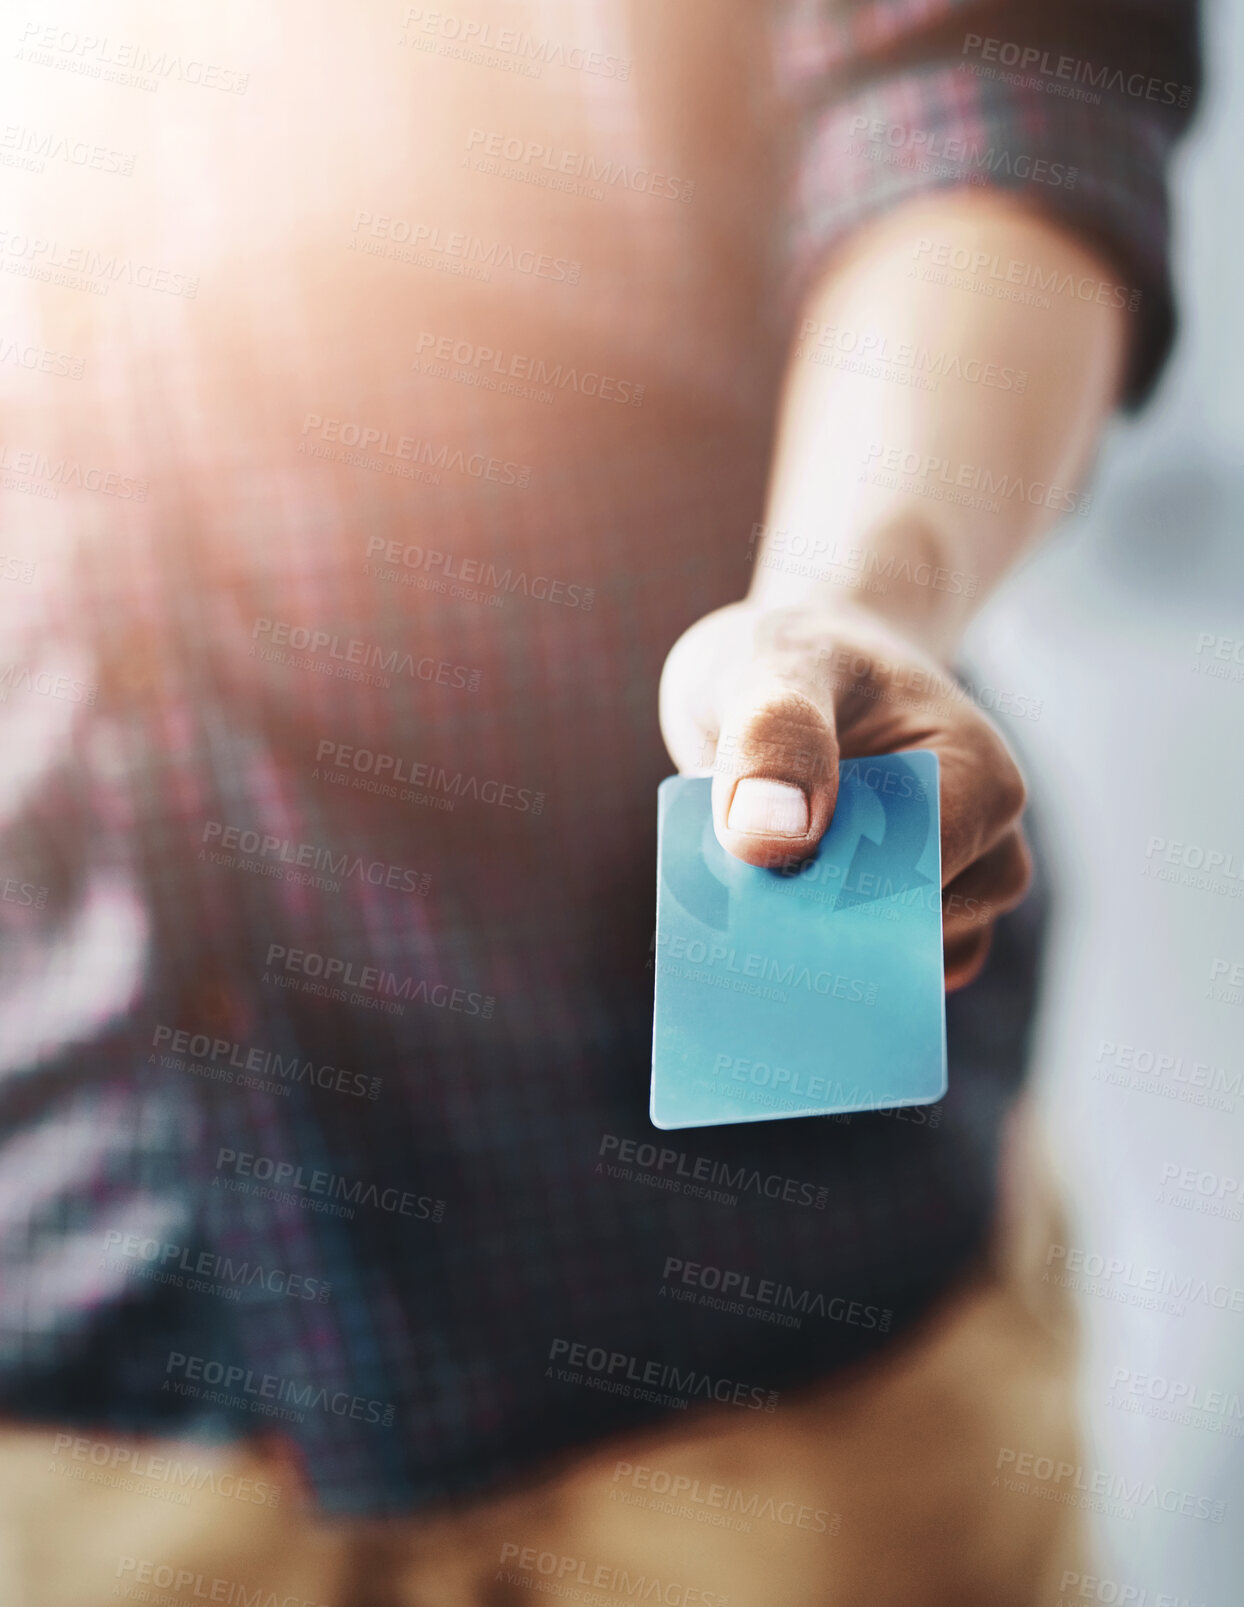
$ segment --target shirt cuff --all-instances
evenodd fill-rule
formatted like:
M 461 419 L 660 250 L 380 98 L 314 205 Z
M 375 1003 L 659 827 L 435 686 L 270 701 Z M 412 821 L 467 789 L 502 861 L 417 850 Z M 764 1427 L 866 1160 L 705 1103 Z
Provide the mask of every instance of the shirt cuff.
M 1141 94 L 1066 82 L 1054 76 L 1024 74 L 961 57 L 956 62 L 910 65 L 855 89 L 847 85 L 827 103 L 806 111 L 792 223 L 792 294 L 801 299 L 828 254 L 859 225 L 911 197 L 946 189 L 1004 190 L 1100 250 L 1115 278 L 1057 282 L 1041 263 L 971 261 L 948 242 L 930 242 L 923 259 L 933 271 L 962 275 L 972 289 L 1039 307 L 1051 306 L 1060 294 L 1124 307 L 1133 325 L 1123 403 L 1134 410 L 1148 397 L 1169 351 L 1175 331 L 1175 305 L 1169 270 L 1169 210 L 1165 165 L 1196 93 L 1194 84 L 1158 84 L 1168 102 L 1159 108 Z

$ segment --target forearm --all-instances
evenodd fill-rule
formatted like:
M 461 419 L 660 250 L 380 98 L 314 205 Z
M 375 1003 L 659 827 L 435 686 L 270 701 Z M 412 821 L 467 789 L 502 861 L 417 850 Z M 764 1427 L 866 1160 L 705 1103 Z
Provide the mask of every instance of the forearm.
M 1109 264 L 1066 232 L 999 194 L 955 191 L 909 203 L 866 229 L 833 261 L 807 301 L 784 389 L 764 533 L 756 558 L 752 599 L 765 607 L 866 605 L 940 656 L 949 656 L 974 609 L 1008 568 L 1070 506 L 1116 398 L 1125 354 L 1128 315 L 1107 295 L 1083 300 L 1083 288 L 1113 281 Z M 936 255 L 928 242 L 982 255 L 977 277 L 1003 288 L 1011 261 L 1038 268 L 1046 292 L 1029 292 L 1049 305 L 1026 304 L 922 276 Z

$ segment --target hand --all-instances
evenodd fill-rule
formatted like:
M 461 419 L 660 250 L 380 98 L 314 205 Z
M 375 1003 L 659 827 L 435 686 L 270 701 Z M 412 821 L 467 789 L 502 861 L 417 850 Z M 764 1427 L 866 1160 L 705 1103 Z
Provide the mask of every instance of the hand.
M 748 863 L 768 868 L 811 853 L 830 823 L 836 801 L 838 760 L 919 748 L 933 749 L 939 758 L 945 974 L 947 991 L 969 984 L 984 966 L 996 917 L 1020 902 L 1030 881 L 1031 860 L 1018 823 L 1027 797 L 1023 779 L 1002 737 L 950 676 L 922 651 L 861 605 L 771 610 L 744 601 L 714 612 L 686 631 L 667 657 L 660 688 L 660 719 L 667 748 L 681 772 L 713 775 L 712 800 L 715 830 L 723 848 Z

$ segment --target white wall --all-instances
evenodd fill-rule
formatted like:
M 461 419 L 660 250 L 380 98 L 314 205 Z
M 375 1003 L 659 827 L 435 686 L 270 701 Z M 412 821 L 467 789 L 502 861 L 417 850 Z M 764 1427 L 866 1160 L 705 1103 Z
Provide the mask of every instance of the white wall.
M 1102 1578 L 1149 1591 L 1145 1607 L 1185 1602 L 1228 1607 L 1244 1598 L 1244 1438 L 1244 1353 L 1244 1198 L 1219 1216 L 1179 1208 L 1160 1197 L 1167 1165 L 1244 1180 L 1244 1092 L 1217 1091 L 1218 1109 L 1195 1104 L 1199 1062 L 1244 1080 L 1244 1006 L 1210 998 L 1214 960 L 1244 964 L 1244 898 L 1147 876 L 1165 852 L 1146 853 L 1153 837 L 1235 857 L 1224 884 L 1244 896 L 1244 335 L 1240 300 L 1244 237 L 1244 0 L 1224 0 L 1207 15 L 1209 96 L 1177 170 L 1177 272 L 1183 308 L 1182 338 L 1157 398 L 1139 421 L 1118 428 L 1099 464 L 1091 516 L 1073 519 L 980 618 L 970 645 L 979 672 L 996 687 L 1044 700 L 1039 719 L 1000 722 L 1023 740 L 1045 820 L 1059 902 L 1036 1060 L 1045 1110 L 1073 1208 L 1072 1247 L 1126 1264 L 1106 1286 L 1142 1302 L 1146 1269 L 1208 1285 L 1179 1315 L 1083 1290 L 1076 1295 L 1085 1328 L 1085 1472 L 1152 1481 L 1168 1503 L 1186 1495 L 1226 1503 L 1221 1523 L 1140 1505 L 1132 1517 L 1094 1516 Z M 1210 1408 L 1188 1425 L 1112 1406 L 1115 1368 L 1152 1377 L 1145 1390 L 1197 1389 Z M 1134 1071 L 1102 1042 L 1183 1059 L 1180 1070 Z M 1203 632 L 1238 643 L 1239 664 L 1196 649 Z M 1212 1305 L 1218 1287 L 1237 1291 L 1235 1312 Z M 1199 673 L 1211 662 L 1227 673 L 1225 681 Z

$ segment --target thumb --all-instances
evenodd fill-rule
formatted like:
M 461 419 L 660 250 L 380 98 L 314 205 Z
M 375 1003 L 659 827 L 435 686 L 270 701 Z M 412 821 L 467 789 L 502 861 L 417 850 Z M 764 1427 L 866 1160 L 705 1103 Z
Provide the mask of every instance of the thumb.
M 831 700 L 822 689 L 785 669 L 779 674 L 762 667 L 735 693 L 721 718 L 712 789 L 713 820 L 718 841 L 728 852 L 753 865 L 768 868 L 809 857 L 830 823 L 837 795 L 839 749 Z

